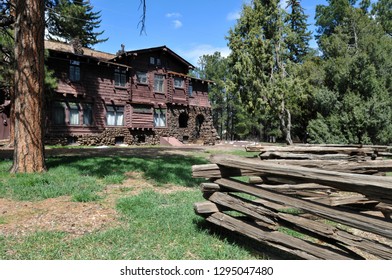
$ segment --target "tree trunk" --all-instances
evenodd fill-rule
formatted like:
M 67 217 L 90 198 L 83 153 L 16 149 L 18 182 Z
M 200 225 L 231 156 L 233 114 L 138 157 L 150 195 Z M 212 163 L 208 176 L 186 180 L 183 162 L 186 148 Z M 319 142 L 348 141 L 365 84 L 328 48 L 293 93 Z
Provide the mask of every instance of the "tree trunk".
M 15 43 L 15 58 L 16 62 L 15 69 L 14 116 L 15 116 L 14 127 L 14 160 L 11 172 L 16 173 L 20 173 L 43 172 L 45 170 L 43 136 L 44 68 L 44 0 L 16 0 Z
M 290 110 L 285 107 L 285 103 L 284 100 L 282 100 L 281 105 L 281 109 L 279 113 L 279 117 L 280 121 L 281 129 L 285 137 L 286 144 L 288 145 L 292 145 L 293 143 L 291 136 L 291 125 L 292 127 L 291 119 L 291 115 Z M 287 117 L 287 121 L 286 119 Z

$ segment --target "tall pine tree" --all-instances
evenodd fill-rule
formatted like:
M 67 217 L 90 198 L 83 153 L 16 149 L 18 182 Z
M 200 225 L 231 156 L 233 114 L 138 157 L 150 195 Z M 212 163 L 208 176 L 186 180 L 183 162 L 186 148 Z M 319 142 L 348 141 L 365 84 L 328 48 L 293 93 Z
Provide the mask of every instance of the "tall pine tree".
M 54 0 L 48 7 L 48 13 L 47 29 L 49 34 L 47 35 L 48 39 L 69 42 L 76 39 L 85 47 L 90 47 L 96 44 L 107 41 L 109 38 L 101 39 L 99 38 L 105 31 L 95 31 L 100 28 L 101 19 L 99 18 L 101 17 L 100 12 L 94 12 L 89 0 Z
M 286 7 L 290 9 L 285 19 L 285 22 L 290 31 L 287 36 L 287 45 L 289 53 L 289 59 L 296 63 L 302 63 L 310 51 L 309 42 L 311 38 L 311 33 L 308 29 L 307 19 L 308 17 L 305 13 L 303 8 L 301 5 L 299 0 L 289 0 Z

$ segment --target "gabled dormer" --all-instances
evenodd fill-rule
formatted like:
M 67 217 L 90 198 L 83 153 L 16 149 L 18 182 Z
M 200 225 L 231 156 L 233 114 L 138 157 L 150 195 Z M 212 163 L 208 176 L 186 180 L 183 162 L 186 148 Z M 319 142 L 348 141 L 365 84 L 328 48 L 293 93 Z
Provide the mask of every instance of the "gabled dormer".
M 119 52 L 117 56 L 111 60 L 115 62 L 129 65 L 136 69 L 148 71 L 155 69 L 163 69 L 166 71 L 171 71 L 184 74 L 188 74 L 189 70 L 193 70 L 195 67 L 190 63 L 166 46 L 161 46 L 157 47 L 130 51 L 125 51 Z

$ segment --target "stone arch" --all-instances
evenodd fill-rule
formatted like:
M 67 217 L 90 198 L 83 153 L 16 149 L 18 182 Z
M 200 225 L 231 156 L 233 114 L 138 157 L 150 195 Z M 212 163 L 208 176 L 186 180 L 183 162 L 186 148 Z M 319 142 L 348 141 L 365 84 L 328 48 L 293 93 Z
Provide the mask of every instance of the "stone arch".
M 196 117 L 196 137 L 199 138 L 200 136 L 202 126 L 205 120 L 205 118 L 202 114 L 198 114 Z

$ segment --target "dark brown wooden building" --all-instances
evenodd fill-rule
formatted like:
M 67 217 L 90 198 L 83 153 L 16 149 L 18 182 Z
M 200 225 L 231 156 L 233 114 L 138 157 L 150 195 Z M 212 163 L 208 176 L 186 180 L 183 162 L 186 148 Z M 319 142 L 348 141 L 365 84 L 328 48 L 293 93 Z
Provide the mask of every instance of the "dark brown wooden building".
M 49 53 L 47 65 L 53 72 L 58 81 L 57 89 L 49 94 L 47 105 L 46 144 L 112 145 L 119 144 L 156 144 L 177 141 L 188 143 L 196 142 L 206 144 L 214 144 L 217 135 L 212 123 L 211 107 L 208 98 L 208 87 L 211 82 L 194 78 L 187 74 L 195 67 L 165 46 L 133 51 L 121 51 L 116 55 L 100 52 L 85 48 L 76 48 L 67 44 L 47 41 L 45 46 Z

